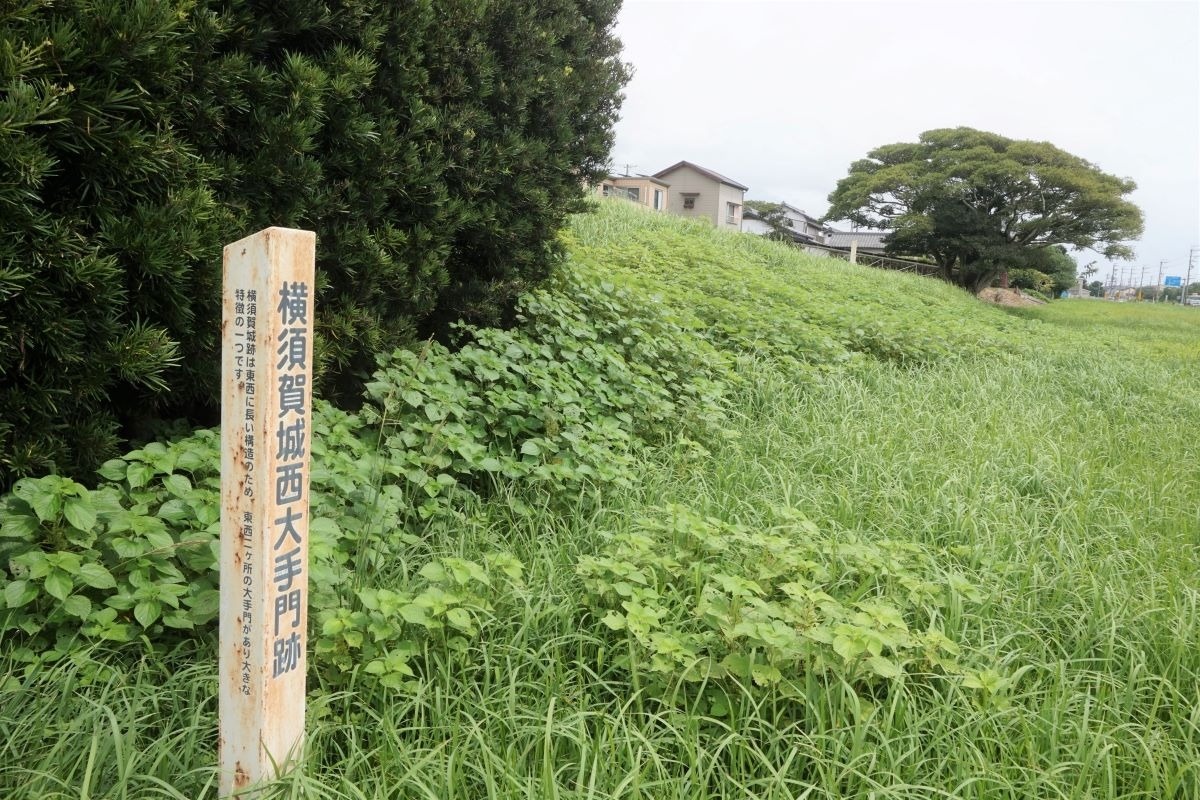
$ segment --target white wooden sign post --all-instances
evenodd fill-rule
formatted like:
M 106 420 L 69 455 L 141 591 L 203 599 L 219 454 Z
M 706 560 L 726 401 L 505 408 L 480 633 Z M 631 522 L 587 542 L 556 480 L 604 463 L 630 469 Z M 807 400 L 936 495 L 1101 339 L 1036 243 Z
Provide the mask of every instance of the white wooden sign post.
M 315 233 L 271 227 L 224 248 L 222 339 L 221 508 L 219 706 L 220 797 L 238 794 L 289 769 L 301 752 L 304 733 L 308 587 L 309 472 Z

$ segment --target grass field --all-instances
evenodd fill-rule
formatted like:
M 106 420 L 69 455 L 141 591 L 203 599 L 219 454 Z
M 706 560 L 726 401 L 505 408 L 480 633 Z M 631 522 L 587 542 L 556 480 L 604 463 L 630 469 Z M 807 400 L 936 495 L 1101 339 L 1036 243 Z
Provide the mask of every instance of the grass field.
M 1200 798 L 1200 310 L 1079 300 L 1019 312 L 988 307 L 946 284 L 803 256 L 781 246 L 660 219 L 612 203 L 573 224 L 570 265 L 656 303 L 661 315 L 723 359 L 717 418 L 671 426 L 633 448 L 626 481 L 559 487 L 498 480 L 486 498 L 462 506 L 455 525 L 429 529 L 406 546 L 405 557 L 371 572 L 376 587 L 404 587 L 430 558 L 507 549 L 524 564 L 523 585 L 496 599 L 477 636 L 460 645 L 414 636 L 417 680 L 393 690 L 359 676 L 311 685 L 308 752 L 303 769 L 273 785 L 268 796 L 303 798 L 738 798 L 1146 798 Z M 171 643 L 77 644 L 72 655 L 27 675 L 14 659 L 0 661 L 0 796 L 7 798 L 215 798 L 216 681 L 214 631 Z M 799 570 L 830 599 L 813 602 L 828 621 L 833 650 L 814 637 L 771 645 L 767 634 L 710 622 L 722 590 L 769 616 L 767 573 L 754 547 Z M 597 556 L 634 561 L 653 593 L 603 595 L 592 582 Z M 852 644 L 851 629 L 883 642 L 881 662 Z M 736 536 L 743 554 L 687 544 Z M 928 630 L 948 640 L 944 663 L 929 657 Z M 638 639 L 634 609 L 620 597 L 656 616 Z M 671 661 L 667 641 L 694 654 Z

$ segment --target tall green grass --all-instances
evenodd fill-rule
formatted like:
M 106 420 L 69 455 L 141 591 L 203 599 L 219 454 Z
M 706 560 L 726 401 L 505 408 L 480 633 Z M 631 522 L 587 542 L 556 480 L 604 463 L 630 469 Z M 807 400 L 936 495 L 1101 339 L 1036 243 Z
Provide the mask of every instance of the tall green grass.
M 731 397 L 717 431 L 681 430 L 638 452 L 629 485 L 577 491 L 569 497 L 515 483 L 499 485 L 490 499 L 463 509 L 460 526 L 430 534 L 413 557 L 510 550 L 526 564 L 526 589 L 510 598 L 464 654 L 426 644 L 427 678 L 411 691 L 390 691 L 364 681 L 312 689 L 304 768 L 271 786 L 271 796 L 298 798 L 874 798 L 1192 798 L 1200 796 L 1200 558 L 1200 435 L 1200 312 L 1073 300 L 1019 313 L 993 308 L 941 283 L 803 256 L 781 246 L 611 206 L 577 220 L 569 236 L 572 258 L 660 301 L 664 313 L 729 354 Z M 920 673 L 865 687 L 835 672 L 810 671 L 791 689 L 735 683 L 719 712 L 680 680 L 656 686 L 625 640 L 603 626 L 585 601 L 575 565 L 648 510 L 674 503 L 750 528 L 767 524 L 767 508 L 795 508 L 827 535 L 907 540 L 933 554 L 945 575 L 966 574 L 983 599 L 942 609 L 942 626 L 996 682 L 994 690 Z M 26 680 L 14 663 L 0 661 L 0 796 L 15 798 L 215 797 L 215 653 L 210 639 L 165 652 L 154 647 L 88 648 Z M 403 581 L 403 564 L 376 576 L 379 586 Z

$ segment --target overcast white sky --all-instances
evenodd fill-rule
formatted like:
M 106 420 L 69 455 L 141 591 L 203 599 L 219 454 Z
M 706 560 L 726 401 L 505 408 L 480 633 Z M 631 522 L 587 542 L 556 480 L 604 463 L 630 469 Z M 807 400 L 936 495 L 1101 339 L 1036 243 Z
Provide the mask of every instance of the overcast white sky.
M 1140 188 L 1130 197 L 1145 213 L 1146 227 L 1133 262 L 1117 262 L 1116 269 L 1148 266 L 1146 283 L 1154 283 L 1160 259 L 1168 260 L 1166 274 L 1183 274 L 1191 246 L 1200 244 L 1200 2 L 858 2 L 626 0 L 616 31 L 636 72 L 628 86 L 612 158 L 615 171 L 651 174 L 685 158 L 750 186 L 747 198 L 788 202 L 818 216 L 827 210 L 827 196 L 852 162 L 880 144 L 915 140 L 923 130 L 964 125 L 1019 139 L 1045 140 L 1098 165 L 1104 171 L 1135 180 Z M 1081 266 L 1100 257 L 1086 252 L 1074 254 Z M 1098 277 L 1107 280 L 1111 265 L 1101 259 Z

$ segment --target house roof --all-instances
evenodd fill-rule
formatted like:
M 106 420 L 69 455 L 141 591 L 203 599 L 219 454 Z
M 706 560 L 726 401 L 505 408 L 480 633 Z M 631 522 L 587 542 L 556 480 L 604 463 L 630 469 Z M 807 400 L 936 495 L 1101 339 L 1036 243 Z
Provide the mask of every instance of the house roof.
M 885 245 L 884 239 L 891 233 L 887 231 L 865 231 L 861 230 L 851 232 L 833 231 L 827 235 L 827 243 L 830 247 L 839 248 L 850 248 L 852 241 L 857 241 L 859 249 L 869 248 L 882 250 Z
M 654 174 L 654 178 L 661 178 L 683 167 L 689 167 L 698 172 L 716 181 L 744 191 L 748 191 L 748 187 L 740 183 L 711 170 L 707 169 L 688 161 L 684 160 Z
M 633 176 L 627 175 L 610 175 L 608 179 L 612 181 L 626 180 L 639 181 L 647 181 L 665 187 L 669 188 L 670 184 L 654 176 L 642 175 Z

